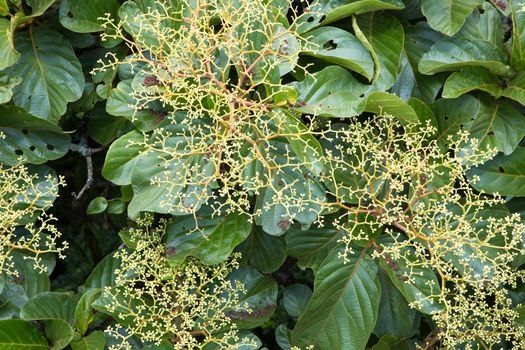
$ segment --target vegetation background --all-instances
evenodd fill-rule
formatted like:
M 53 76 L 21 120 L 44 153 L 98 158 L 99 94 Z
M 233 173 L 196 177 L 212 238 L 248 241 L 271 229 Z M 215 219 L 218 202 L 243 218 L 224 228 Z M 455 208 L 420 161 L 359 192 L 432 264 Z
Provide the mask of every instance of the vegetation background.
M 0 350 L 205 349 L 281 349 L 358 350 L 367 349 L 525 349 L 525 1 L 521 0 L 206 0 L 0 0 Z

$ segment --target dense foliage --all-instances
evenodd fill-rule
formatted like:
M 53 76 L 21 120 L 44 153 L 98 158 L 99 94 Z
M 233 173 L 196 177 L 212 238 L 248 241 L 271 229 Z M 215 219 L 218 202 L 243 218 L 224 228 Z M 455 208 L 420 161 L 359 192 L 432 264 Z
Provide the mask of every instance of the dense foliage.
M 525 0 L 88 0 L 0 0 L 0 350 L 196 349 L 373 350 L 390 349 L 525 349 Z

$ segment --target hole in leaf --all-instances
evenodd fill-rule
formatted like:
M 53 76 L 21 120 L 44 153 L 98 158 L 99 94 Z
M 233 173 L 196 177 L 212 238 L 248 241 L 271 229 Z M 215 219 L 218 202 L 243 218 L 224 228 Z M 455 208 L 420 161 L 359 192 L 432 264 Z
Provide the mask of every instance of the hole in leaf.
M 314 21 L 314 17 L 312 16 L 310 16 L 307 20 L 308 23 L 310 23 Z
M 22 133 L 27 135 L 28 134 L 28 130 L 26 129 L 22 129 Z
M 326 19 L 326 15 L 324 15 L 320 18 L 319 23 L 321 23 Z
M 54 146 L 50 144 L 48 144 L 47 143 L 46 148 L 51 151 L 54 150 Z
M 333 50 L 337 48 L 337 44 L 332 40 L 330 40 L 324 44 L 323 47 L 324 49 L 329 50 Z
M 498 169 L 498 170 L 500 173 L 504 173 L 505 172 L 504 168 L 500 166 Z
M 489 131 L 487 134 L 487 136 L 494 136 L 495 135 L 494 131 Z
M 447 115 L 446 117 L 445 115 L 444 120 L 448 120 L 449 119 Z
M 35 146 L 30 146 L 29 150 L 30 148 L 30 152 L 31 150 L 32 152 L 35 151 Z
M 461 123 L 459 127 L 461 128 L 459 129 L 461 129 L 465 128 L 464 127 L 463 123 L 462 125 Z
M 23 155 L 23 151 L 19 149 L 17 149 L 16 151 L 15 149 L 15 154 L 18 155 Z
M 360 95 L 359 96 L 360 98 L 364 98 L 365 94 L 363 93 Z

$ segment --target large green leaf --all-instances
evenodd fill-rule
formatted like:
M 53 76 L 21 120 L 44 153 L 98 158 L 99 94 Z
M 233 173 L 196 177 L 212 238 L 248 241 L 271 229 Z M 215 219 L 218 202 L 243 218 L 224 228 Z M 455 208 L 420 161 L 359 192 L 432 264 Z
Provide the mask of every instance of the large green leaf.
M 525 5 L 525 0 L 512 0 L 510 4 L 511 8 L 512 26 L 512 48 L 511 61 L 513 66 L 517 69 L 521 69 L 525 68 L 525 12 L 522 10 Z
M 61 129 L 49 121 L 36 117 L 19 107 L 11 105 L 0 105 L 0 132 L 5 136 L 0 144 L 0 162 L 11 164 L 15 164 L 22 162 L 40 164 L 50 160 L 58 159 L 68 152 L 70 143 L 70 137 L 62 133 Z
M 0 348 L 4 350 L 48 350 L 48 344 L 47 339 L 42 336 L 35 327 L 34 327 L 27 322 L 22 320 L 0 320 Z
M 273 236 L 266 233 L 258 226 L 254 225 L 252 232 L 250 235 L 239 247 L 242 257 L 248 261 L 250 265 L 256 268 L 263 273 L 271 273 L 277 270 L 284 262 L 287 256 L 285 236 Z M 286 236 L 288 236 L 290 231 L 289 230 Z
M 285 110 L 273 112 L 278 114 L 275 119 L 277 122 L 277 128 L 282 129 L 284 133 L 291 136 L 286 136 L 287 140 L 292 148 L 299 161 L 303 163 L 306 168 L 312 172 L 315 176 L 319 176 L 323 169 L 323 165 L 321 161 L 323 154 L 322 148 L 317 139 L 311 134 L 306 126 L 289 112 Z
M 379 306 L 378 319 L 374 329 L 374 334 L 379 337 L 389 334 L 395 335 L 401 337 L 408 337 L 413 335 L 417 331 L 416 314 L 416 310 L 409 307 L 408 303 L 404 297 L 400 292 L 393 284 L 384 272 L 380 270 L 379 275 L 381 286 L 381 297 Z
M 327 26 L 316 29 L 306 34 L 306 43 L 303 47 L 302 54 L 310 56 L 332 63 L 336 64 L 356 72 L 371 80 L 374 74 L 374 64 L 369 52 L 357 38 L 347 31 L 339 28 Z
M 310 268 L 315 271 L 318 269 L 321 264 L 345 234 L 344 230 L 340 230 L 332 226 L 331 221 L 327 219 L 333 217 L 327 217 L 325 225 L 321 228 L 315 227 L 311 227 L 307 230 L 302 230 L 299 225 L 293 225 L 285 236 L 287 246 L 288 254 L 293 257 L 297 258 L 297 263 L 300 268 Z
M 252 226 L 248 216 L 243 214 L 232 213 L 228 215 L 211 217 L 201 213 L 197 219 L 192 215 L 178 218 L 168 224 L 166 231 L 166 251 L 169 264 L 173 266 L 177 266 L 183 263 L 188 256 L 193 256 L 198 257 L 205 265 L 214 265 L 226 260 L 236 246 L 242 242 L 250 234 Z
M 63 320 L 59 319 L 53 319 L 44 322 L 45 324 L 45 334 L 52 344 L 49 350 L 59 350 L 63 349 L 70 343 L 74 336 L 74 331 L 70 324 Z
M 385 13 L 377 12 L 371 12 L 357 17 L 357 24 L 370 45 L 378 60 L 379 67 L 375 67 L 378 72 L 378 79 L 374 81 L 373 88 L 380 90 L 385 91 L 391 88 L 396 80 L 400 63 L 401 54 L 404 46 L 404 31 L 402 26 L 396 18 Z
M 502 91 L 501 95 L 507 97 L 516 101 L 525 106 L 525 71 L 520 71 L 513 79 L 507 82 L 506 88 Z
M 144 142 L 144 135 L 136 131 L 131 131 L 113 142 L 108 150 L 102 171 L 102 175 L 108 180 L 118 185 L 127 185 L 131 184 L 131 175 L 137 161 L 138 157 L 145 148 L 141 145 L 136 143 Z
M 463 95 L 456 99 L 442 99 L 438 100 L 431 105 L 431 107 L 436 117 L 438 124 L 438 132 L 436 136 L 438 143 L 444 148 L 448 148 L 449 141 L 449 137 L 455 138 L 458 132 L 462 130 L 468 130 L 477 116 L 480 109 L 480 104 L 477 99 L 469 95 Z
M 325 25 L 350 16 L 354 14 L 359 14 L 382 10 L 399 10 L 405 7 L 402 0 L 321 0 L 316 2 L 310 7 L 310 11 L 303 15 L 298 22 L 298 28 L 299 32 L 305 32 L 320 25 Z
M 20 55 L 15 49 L 14 45 L 13 34 L 10 21 L 4 18 L 0 18 L 0 71 L 14 64 L 19 59 Z
M 491 72 L 497 75 L 508 77 L 513 75 L 513 71 L 507 63 L 507 58 L 504 50 L 491 42 L 480 40 L 472 40 L 460 37 L 453 37 L 438 41 L 431 47 L 430 51 L 424 54 L 419 63 L 419 69 L 422 74 L 434 74 L 439 72 L 452 71 L 468 67 L 482 67 L 486 68 Z
M 472 12 L 474 8 L 483 4 L 483 0 L 421 0 L 421 8 L 430 26 L 434 29 L 451 36 L 457 33 L 461 29 L 467 18 Z
M 106 340 L 103 331 L 95 331 L 84 337 L 79 340 L 72 341 L 70 345 L 73 350 L 100 350 L 105 348 Z
M 312 291 L 307 285 L 301 284 L 294 284 L 285 288 L 283 292 L 283 306 L 286 311 L 289 315 L 294 317 L 298 317 L 305 311 L 309 301 L 312 295 Z
M 392 88 L 392 92 L 397 93 L 402 99 L 407 100 L 413 96 L 421 99 L 428 103 L 432 103 L 437 95 L 445 79 L 442 74 L 438 74 L 430 76 L 421 74 L 418 69 L 418 66 L 422 56 L 429 51 L 432 45 L 443 37 L 442 34 L 431 29 L 426 22 L 419 22 L 414 26 L 407 25 L 405 28 L 405 34 L 404 49 L 401 55 L 401 66 L 397 81 Z
M 425 314 L 431 314 L 442 310 L 443 306 L 438 299 L 441 289 L 437 278 L 433 270 L 418 263 L 417 258 L 412 250 L 405 247 L 400 251 L 401 257 L 395 260 L 390 257 L 383 257 L 380 262 L 381 267 L 388 275 L 391 281 L 398 289 L 408 302 L 412 303 L 412 307 Z M 412 280 L 407 279 L 406 275 L 412 276 Z
M 471 168 L 467 174 L 471 180 L 474 176 L 479 177 L 479 181 L 471 182 L 472 186 L 476 189 L 485 191 L 489 193 L 498 193 L 504 196 L 525 196 L 525 148 L 519 146 L 512 154 L 508 155 L 499 154 L 494 158 L 479 166 Z
M 10 72 L 22 78 L 22 82 L 13 89 L 14 93 L 13 100 L 19 106 L 23 107 L 36 116 L 57 123 L 61 116 L 65 113 L 68 102 L 77 101 L 82 95 L 84 84 L 84 76 L 79 62 L 70 44 L 60 33 L 45 27 L 30 27 L 29 31 L 17 33 L 15 37 L 16 49 L 20 52 L 21 56 L 15 65 L 9 68 Z
M 120 6 L 119 2 L 116 0 L 92 0 L 88 1 L 78 0 L 63 0 L 60 4 L 59 16 L 60 22 L 64 27 L 72 31 L 82 33 L 95 32 L 103 30 L 101 17 L 108 15 L 113 19 L 117 18 L 117 13 Z
M 75 310 L 75 316 L 76 328 L 79 333 L 83 336 L 86 332 L 90 323 L 94 318 L 94 314 L 92 310 L 92 305 L 95 300 L 100 296 L 101 290 L 98 288 L 92 288 L 94 289 L 89 289 L 82 295 L 77 304 Z
M 110 114 L 114 116 L 124 117 L 134 124 L 137 129 L 143 132 L 148 132 L 160 126 L 162 117 L 166 115 L 165 111 L 157 104 L 152 103 L 151 108 L 137 111 L 132 107 L 136 102 L 132 96 L 133 90 L 131 86 L 131 80 L 125 80 L 118 83 L 118 85 L 110 91 L 106 106 L 106 111 Z
M 25 320 L 49 320 L 58 319 L 66 321 L 68 323 L 72 323 L 75 316 L 75 308 L 77 300 L 72 294 L 55 292 L 44 292 L 39 294 L 38 294 L 32 298 L 25 304 L 20 313 L 20 317 Z
M 366 94 L 368 87 L 358 82 L 349 71 L 341 67 L 335 66 L 329 66 L 321 71 L 306 77 L 303 81 L 290 83 L 299 93 L 296 106 L 293 109 L 303 113 L 329 117 L 349 117 L 361 114 L 363 112 L 366 102 Z
M 502 99 L 496 100 L 489 97 L 480 96 L 480 110 L 475 120 L 469 130 L 471 136 L 480 140 L 480 147 L 483 149 L 488 146 L 495 148 L 499 151 L 507 155 L 513 152 L 525 136 L 525 119 L 522 113 L 515 109 L 509 102 Z
M 378 91 L 373 91 L 368 96 L 365 111 L 374 113 L 378 115 L 383 113 L 394 116 L 403 122 L 414 122 L 418 121 L 418 117 L 413 108 L 399 97 L 397 95 Z
M 364 349 L 376 322 L 380 296 L 380 285 L 377 275 L 377 265 L 364 252 L 347 256 L 348 262 L 346 262 L 335 253 L 325 259 L 316 274 L 314 285 L 314 291 L 306 309 L 297 322 L 292 332 L 292 344 L 301 347 L 312 345 L 321 349 L 337 349 L 360 350 Z
M 12 89 L 22 81 L 19 77 L 7 75 L 2 72 L 0 72 L 0 104 L 3 104 L 8 102 L 11 100 L 13 93 Z
M 102 288 L 107 287 L 114 286 L 116 277 L 115 270 L 120 267 L 121 261 L 113 256 L 113 254 L 109 254 L 97 264 L 88 277 L 85 282 L 84 285 L 85 290 Z
M 239 299 L 239 307 L 227 310 L 226 315 L 232 319 L 239 328 L 246 328 L 248 329 L 256 327 L 266 322 L 271 317 L 275 310 L 277 303 L 278 288 L 276 282 L 272 277 L 262 275 L 256 270 L 250 267 L 241 267 L 233 272 L 229 277 L 234 285 L 242 284 L 244 291 Z
M 470 67 L 454 73 L 449 76 L 443 88 L 442 96 L 445 98 L 455 98 L 474 90 L 481 90 L 486 92 L 497 98 L 503 93 L 502 82 L 499 77 L 482 67 Z

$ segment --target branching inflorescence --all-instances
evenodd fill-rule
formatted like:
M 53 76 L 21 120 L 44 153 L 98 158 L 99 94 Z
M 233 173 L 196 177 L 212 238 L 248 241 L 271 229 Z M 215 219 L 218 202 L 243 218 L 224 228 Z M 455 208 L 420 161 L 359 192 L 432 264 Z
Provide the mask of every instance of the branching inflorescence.
M 522 334 L 513 321 L 518 317 L 505 290 L 524 277 L 517 269 L 519 256 L 525 254 L 523 240 L 525 228 L 519 216 L 509 214 L 501 197 L 474 192 L 464 172 L 492 157 L 496 150 L 482 148 L 465 131 L 454 136 L 444 150 L 435 139 L 435 129 L 431 124 L 402 122 L 389 115 L 335 121 L 317 116 L 302 116 L 291 110 L 297 103 L 297 92 L 290 86 L 282 85 L 281 77 L 290 72 L 309 73 L 297 63 L 298 53 L 307 40 L 294 30 L 297 16 L 286 13 L 289 3 L 282 8 L 268 6 L 263 0 L 211 1 L 181 1 L 175 6 L 161 0 L 145 12 L 136 9 L 134 18 L 122 18 L 118 24 L 107 18 L 105 39 L 123 39 L 132 54 L 124 58 L 113 57 L 98 68 L 96 72 L 126 66 L 137 73 L 131 81 L 133 121 L 140 120 L 142 112 L 160 107 L 167 112 L 158 115 L 158 125 L 130 139 L 127 146 L 152 159 L 150 184 L 165 188 L 158 212 L 179 215 L 194 214 L 203 206 L 211 206 L 221 216 L 225 211 L 246 213 L 267 232 L 276 235 L 284 233 L 295 220 L 307 227 L 316 221 L 322 226 L 324 213 L 341 213 L 334 225 L 348 233 L 342 241 L 347 253 L 364 242 L 415 309 L 433 315 L 444 349 L 476 341 L 489 347 L 504 339 L 515 342 L 516 348 L 524 348 Z M 144 288 L 114 289 L 112 293 L 122 293 L 125 298 L 151 301 L 153 305 L 137 305 L 137 310 L 120 316 L 134 319 L 127 331 L 152 342 L 170 332 L 180 339 L 174 344 L 198 349 L 194 333 L 196 315 L 208 312 L 210 317 L 199 336 L 205 343 L 215 341 L 208 336 L 229 322 L 223 311 L 237 301 L 216 297 L 230 288 L 225 279 L 226 273 L 236 266 L 235 259 L 217 267 L 204 267 L 194 260 L 177 270 L 166 265 L 161 247 L 162 227 L 148 234 L 132 253 L 121 252 L 125 270 L 119 284 L 125 285 L 140 283 Z M 267 223 L 277 217 L 276 227 Z
M 235 349 L 254 344 L 253 339 L 243 337 L 227 315 L 228 310 L 240 307 L 239 297 L 243 290 L 242 284 L 228 280 L 228 276 L 238 265 L 238 256 L 233 256 L 226 262 L 213 266 L 205 266 L 196 259 L 191 259 L 181 266 L 173 267 L 169 265 L 162 242 L 165 231 L 165 221 L 154 228 L 142 221 L 142 226 L 129 231 L 132 248 L 118 251 L 115 256 L 122 264 L 115 272 L 117 276 L 115 286 L 107 287 L 103 292 L 102 299 L 109 312 L 117 315 L 120 325 L 109 329 L 109 333 L 122 340 L 115 348 L 129 348 L 128 337 L 139 336 L 142 341 L 159 344 L 165 339 L 172 339 L 175 349 L 203 349 L 212 345 L 221 348 Z
M 42 178 L 38 174 L 30 172 L 27 167 L 21 165 L 13 166 L 0 165 L 0 272 L 17 277 L 17 273 L 13 261 L 13 253 L 17 252 L 23 254 L 24 259 L 33 260 L 35 268 L 41 271 L 47 271 L 41 260 L 43 255 L 51 253 L 58 253 L 59 257 L 63 258 L 63 252 L 68 247 L 66 243 L 57 243 L 58 239 L 61 235 L 54 225 L 55 218 L 46 212 L 51 206 L 58 193 L 58 187 L 64 185 L 64 179 L 56 178 L 49 174 Z

